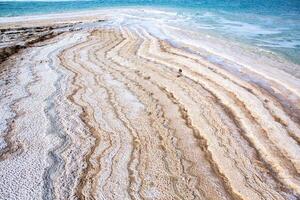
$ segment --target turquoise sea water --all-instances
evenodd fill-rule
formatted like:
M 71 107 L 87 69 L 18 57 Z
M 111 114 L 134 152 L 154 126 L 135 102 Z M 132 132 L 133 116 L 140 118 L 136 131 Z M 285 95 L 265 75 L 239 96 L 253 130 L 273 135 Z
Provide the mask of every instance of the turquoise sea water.
M 186 26 L 196 27 L 200 29 L 213 32 L 220 35 L 266 49 L 277 53 L 299 64 L 300 62 L 300 0 L 128 0 L 124 1 L 120 0 L 92 0 L 78 1 L 66 0 L 32 1 L 0 1 L 0 17 L 5 17 L 29 15 L 66 12 L 70 11 L 117 7 L 125 7 L 130 6 L 147 7 L 163 9 L 171 9 L 177 13 L 178 23 L 182 23 Z

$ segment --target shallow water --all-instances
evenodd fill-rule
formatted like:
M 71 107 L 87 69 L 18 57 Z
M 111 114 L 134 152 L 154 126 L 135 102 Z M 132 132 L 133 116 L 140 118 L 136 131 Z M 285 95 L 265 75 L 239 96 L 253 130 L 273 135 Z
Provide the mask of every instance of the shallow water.
M 229 39 L 249 44 L 275 52 L 288 59 L 299 64 L 300 60 L 300 1 L 294 0 L 283 1 L 283 0 L 266 1 L 250 0 L 237 1 L 237 0 L 232 1 L 226 0 L 225 1 L 217 0 L 210 1 L 206 0 L 199 1 L 191 0 L 146 0 L 142 1 L 134 0 L 124 1 L 120 0 L 106 1 L 90 1 L 55 0 L 51 1 L 0 1 L 0 17 L 40 14 L 65 12 L 69 11 L 95 9 L 113 7 L 152 7 L 170 11 L 171 10 L 173 14 L 163 12 L 159 13 L 149 13 L 149 17 L 160 22 L 171 22 L 187 28 L 191 28 L 206 32 L 220 35 Z

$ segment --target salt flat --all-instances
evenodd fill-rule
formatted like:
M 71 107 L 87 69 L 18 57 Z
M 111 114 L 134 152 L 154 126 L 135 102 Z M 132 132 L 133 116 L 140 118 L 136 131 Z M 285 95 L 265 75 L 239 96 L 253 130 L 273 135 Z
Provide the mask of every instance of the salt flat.
M 195 33 L 168 26 L 143 25 L 143 17 L 139 23 L 114 15 L 112 10 L 96 12 L 89 16 L 88 13 L 34 17 L 23 20 L 19 18 L 10 21 L 0 20 L 1 33 L 3 50 L 7 51 L 0 66 L 0 199 L 209 199 L 296 199 L 300 197 L 300 109 L 299 76 L 295 70 L 298 66 L 283 60 L 277 60 L 269 54 L 254 54 L 254 50 L 229 45 L 212 38 L 202 38 Z M 117 10 L 123 16 L 135 15 L 129 9 Z

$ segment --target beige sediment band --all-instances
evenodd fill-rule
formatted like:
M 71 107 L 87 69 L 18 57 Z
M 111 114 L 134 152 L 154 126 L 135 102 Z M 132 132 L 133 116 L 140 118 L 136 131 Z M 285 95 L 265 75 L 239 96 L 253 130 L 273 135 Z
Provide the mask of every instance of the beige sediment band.
M 15 149 L 15 145 L 20 146 L 21 151 L 7 151 L 1 155 L 0 168 L 0 196 L 26 199 L 30 197 L 49 199 L 249 199 L 292 199 L 300 196 L 300 166 L 299 125 L 288 109 L 269 91 L 257 84 L 247 81 L 196 53 L 196 47 L 191 51 L 177 47 L 156 37 L 141 27 L 100 28 L 93 31 L 82 30 L 64 33 L 44 42 L 42 46 L 31 47 L 5 61 L 2 65 L 10 64 L 10 68 L 1 68 L 1 80 L 9 80 L 9 84 L 2 84 L 0 88 L 4 95 L 0 102 L 3 107 L 11 108 L 14 115 L 6 130 L 7 149 Z M 278 82 L 271 82 L 273 89 L 282 87 Z M 14 188 L 29 188 L 26 192 Z

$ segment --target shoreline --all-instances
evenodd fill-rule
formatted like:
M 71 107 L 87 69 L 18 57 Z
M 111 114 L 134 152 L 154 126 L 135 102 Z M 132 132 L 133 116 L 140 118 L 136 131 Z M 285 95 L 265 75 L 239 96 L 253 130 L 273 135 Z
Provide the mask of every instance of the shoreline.
M 202 51 L 200 55 L 206 57 L 208 61 L 218 65 L 222 68 L 233 73 L 241 78 L 247 73 L 243 80 L 256 84 L 268 90 L 268 92 L 277 98 L 281 99 L 281 103 L 286 109 L 295 111 L 288 111 L 291 113 L 295 112 L 293 115 L 298 124 L 300 121 L 300 108 L 297 106 L 300 98 L 300 84 L 299 79 L 300 75 L 300 71 L 292 72 L 300 66 L 289 61 L 272 54 L 258 47 L 251 47 L 245 44 L 233 42 L 228 43 L 224 38 L 220 38 L 213 35 L 209 35 L 191 30 L 184 30 L 179 27 L 174 27 L 167 25 L 162 27 L 160 31 L 153 30 L 145 27 L 147 31 L 164 41 L 169 42 L 176 48 L 182 48 L 190 52 L 196 53 L 200 50 Z M 0 30 L 5 31 L 12 32 L 20 30 L 19 36 L 12 36 L 18 38 L 12 46 L 1 50 L 5 55 L 0 57 L 6 58 L 22 49 L 29 47 L 39 42 L 66 32 L 82 30 L 87 31 L 106 27 L 105 23 L 110 23 L 116 20 L 111 14 L 115 11 L 129 13 L 133 10 L 131 9 L 104 9 L 95 9 L 95 13 L 91 14 L 87 11 L 72 12 L 60 14 L 50 14 L 35 16 L 31 16 L 26 19 L 17 18 L 5 23 L 0 23 Z M 280 92 L 272 90 L 272 81 L 283 85 L 283 81 L 277 82 L 282 79 L 285 82 Z M 145 9 L 141 9 L 141 12 L 167 12 L 162 10 Z M 27 32 L 34 37 L 22 39 L 22 31 Z M 264 53 L 257 57 L 257 53 Z M 43 28 L 48 31 L 39 30 Z M 269 81 L 263 79 L 268 77 Z M 40 37 L 35 35 L 40 33 Z M 7 35 L 4 31 L 2 34 Z M 114 27 L 115 25 L 108 26 Z M 268 71 L 272 69 L 272 72 Z
M 11 28 L 37 26 L 30 23 L 24 24 L 24 22 L 29 22 L 38 23 L 40 27 L 40 25 L 51 25 L 48 23 L 52 23 L 52 25 L 63 23 L 87 22 L 94 20 L 92 18 L 104 20 L 110 19 L 111 21 L 114 12 L 120 12 L 121 14 L 125 11 L 130 13 L 131 11 L 138 10 L 142 12 L 160 12 L 174 15 L 178 12 L 178 8 L 169 7 L 165 7 L 159 8 L 151 6 L 118 6 L 114 7 L 108 7 L 83 10 L 76 10 L 59 13 L 38 14 L 21 16 L 4 17 L 0 17 L 0 29 L 12 27 Z M 259 51 L 263 52 L 266 56 L 275 56 L 271 59 L 278 59 L 279 62 L 289 62 L 293 65 L 293 69 L 295 65 L 300 66 L 300 61 L 294 56 L 288 55 L 283 52 L 279 50 L 273 49 L 266 47 L 253 45 L 248 41 L 244 41 L 239 38 L 228 38 L 228 36 L 222 35 L 217 32 L 219 31 L 208 31 L 204 29 L 200 30 L 195 29 L 192 31 L 196 32 L 198 31 L 203 32 L 203 35 L 209 35 L 218 39 L 225 40 L 232 43 L 231 45 L 237 45 L 244 46 L 244 48 L 252 48 L 252 50 Z M 181 28 L 187 28 L 185 27 L 178 27 Z M 192 8 L 186 8 L 188 10 Z M 299 72 L 297 72 L 300 76 Z M 26 17 L 26 19 L 23 18 Z
M 30 197 L 66 199 L 74 198 L 113 199 L 201 199 L 205 198 L 218 199 L 295 199 L 300 196 L 300 124 L 300 81 L 297 73 L 292 74 L 294 66 L 285 61 L 281 62 L 256 51 L 236 45 L 202 33 L 183 29 L 160 22 L 156 24 L 150 20 L 129 10 L 123 10 L 116 17 L 110 9 L 104 12 L 68 14 L 35 16 L 24 21 L 0 22 L 1 36 L 13 47 L 23 44 L 24 48 L 6 58 L 0 65 L 0 113 L 3 117 L 0 122 L 0 177 L 1 196 L 5 198 L 26 199 Z M 4 31 L 5 26 L 14 26 Z M 288 63 L 290 68 L 283 69 Z
M 26 21 L 37 20 L 43 20 L 43 19 L 47 20 L 55 18 L 64 19 L 72 18 L 75 17 L 80 18 L 89 17 L 87 18 L 96 17 L 103 17 L 106 15 L 108 15 L 114 11 L 127 10 L 135 10 L 135 9 L 148 11 L 165 12 L 176 11 L 176 8 L 172 8 L 168 7 L 164 8 L 159 8 L 151 6 L 124 6 L 116 7 L 109 7 L 99 8 L 84 10 L 78 10 L 68 11 L 60 13 L 53 13 L 39 14 L 14 16 L 4 17 L 0 17 L 0 24 L 2 25 L 8 23 L 22 22 Z M 95 12 L 97 13 L 91 13 L 91 11 Z M 25 16 L 28 19 L 24 19 Z
M 220 38 L 213 35 L 209 35 L 191 30 L 184 30 L 179 27 L 174 27 L 167 25 L 162 27 L 160 31 L 156 31 L 156 29 L 145 27 L 147 31 L 157 37 L 174 45 L 178 48 L 182 48 L 191 52 L 201 50 L 202 56 L 206 56 L 208 61 L 216 64 L 226 70 L 230 71 L 241 77 L 246 73 L 254 74 L 252 79 L 245 75 L 245 81 L 249 81 L 258 84 L 266 89 L 275 96 L 280 97 L 282 105 L 288 109 L 294 110 L 295 120 L 299 123 L 300 108 L 297 107 L 300 95 L 299 69 L 295 74 L 292 70 L 296 69 L 300 66 L 289 61 L 272 54 L 258 47 L 251 47 L 245 44 L 238 43 L 231 41 L 228 43 L 224 38 Z M 8 49 L 4 45 L 1 49 L 1 61 L 22 49 L 29 47 L 40 41 L 56 36 L 65 32 L 73 31 L 77 31 L 82 29 L 86 31 L 106 27 L 105 23 L 110 23 L 116 20 L 111 14 L 115 11 L 129 13 L 133 10 L 131 9 L 107 9 L 97 9 L 95 13 L 91 14 L 87 11 L 74 12 L 59 14 L 50 14 L 35 16 L 31 16 L 25 20 L 17 17 L 6 23 L 0 23 L 0 28 L 3 36 L 8 34 L 6 32 L 22 30 L 12 37 L 18 38 L 12 45 L 8 44 Z M 285 80 L 284 87 L 290 91 L 285 92 L 283 87 L 280 93 L 273 91 L 271 86 L 273 81 L 278 82 L 280 79 Z M 166 12 L 162 10 L 141 9 L 141 12 Z M 28 32 L 32 37 L 22 39 L 22 31 Z M 269 77 L 268 82 L 265 82 L 264 77 Z M 265 53 L 256 57 L 258 53 Z M 115 25 L 108 26 L 114 27 Z M 39 29 L 45 29 L 46 31 Z M 272 69 L 272 72 L 268 71 Z M 268 76 L 272 74 L 272 77 Z
M 30 22 L 36 22 L 41 23 L 45 25 L 51 25 L 52 23 L 57 24 L 64 23 L 68 23 L 80 21 L 84 22 L 85 21 L 90 21 L 94 19 L 91 18 L 96 18 L 95 20 L 100 19 L 104 20 L 105 19 L 105 15 L 100 11 L 103 11 L 99 9 L 97 10 L 92 10 L 93 11 L 97 11 L 97 13 L 93 14 L 90 13 L 91 10 L 88 11 L 76 11 L 64 13 L 46 14 L 36 15 L 32 15 L 26 16 L 26 19 L 24 19 L 24 16 L 10 17 L 0 17 L 0 28 L 7 28 L 17 26 L 22 27 L 22 24 L 26 27 L 30 27 L 30 25 L 35 26 L 34 24 L 23 24 L 25 22 L 29 23 Z

